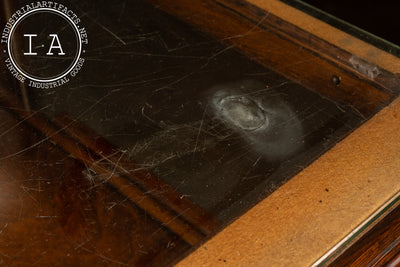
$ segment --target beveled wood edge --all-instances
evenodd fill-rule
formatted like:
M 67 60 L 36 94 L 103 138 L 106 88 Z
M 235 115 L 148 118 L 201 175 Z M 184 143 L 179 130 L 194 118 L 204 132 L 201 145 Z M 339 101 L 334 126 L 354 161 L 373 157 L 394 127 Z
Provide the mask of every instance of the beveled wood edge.
M 287 220 L 274 219 L 272 224 L 264 214 L 273 214 L 279 207 L 279 198 L 284 202 L 284 196 L 288 197 L 293 189 L 299 186 L 304 187 L 301 183 L 311 177 L 309 169 L 313 169 L 311 173 L 340 171 L 340 169 L 346 169 L 346 165 L 336 165 L 332 163 L 334 168 L 318 171 L 322 165 L 329 164 L 326 158 L 346 157 L 346 154 L 350 154 L 354 157 L 355 142 L 363 144 L 373 144 L 375 140 L 368 132 L 368 128 L 377 135 L 392 133 L 399 129 L 393 123 L 399 123 L 400 111 L 400 100 L 399 98 L 339 144 L 341 153 L 334 149 L 328 152 L 329 156 L 325 155 L 243 216 L 193 253 L 179 263 L 178 266 L 211 266 L 228 264 L 245 266 L 247 264 L 254 266 L 275 266 L 289 265 L 294 266 L 308 266 L 314 263 L 333 248 L 361 225 L 367 222 L 375 212 L 387 204 L 393 195 L 397 195 L 400 190 L 400 186 L 396 182 L 396 174 L 389 178 L 381 174 L 377 176 L 383 180 L 379 189 L 383 188 L 386 190 L 378 190 L 368 187 L 368 193 L 380 193 L 369 204 L 368 209 L 353 215 L 351 219 L 346 218 L 347 222 L 341 230 L 328 238 L 320 236 L 324 244 L 322 249 L 308 250 L 307 254 L 296 253 L 292 255 L 284 252 L 295 247 L 300 249 L 306 247 L 309 243 L 305 240 L 300 240 L 297 245 L 282 246 L 271 239 L 263 238 L 263 229 L 267 228 L 279 230 L 274 236 L 276 241 L 280 233 L 284 232 L 286 236 L 293 227 L 285 229 L 285 225 L 295 225 L 300 223 L 304 226 L 307 221 L 299 217 L 295 218 L 290 217 L 289 214 L 296 214 L 293 207 L 286 205 L 287 209 L 283 211 L 288 215 L 283 217 Z M 270 12 L 359 57 L 393 73 L 399 73 L 400 59 L 394 56 L 335 28 L 277 0 L 246 0 L 249 2 Z M 347 200 L 355 192 L 348 192 L 344 194 L 338 194 L 342 209 L 352 211 L 352 202 Z M 383 152 L 388 163 L 382 170 L 391 173 L 395 170 L 400 173 L 400 168 L 390 163 L 393 158 L 390 153 Z M 357 175 L 360 181 L 354 181 L 353 186 L 369 180 L 368 175 Z M 321 195 L 320 191 L 308 182 L 310 194 Z M 356 176 L 354 172 L 344 170 L 343 174 L 346 180 Z M 318 210 L 322 213 L 339 206 L 331 205 Z M 269 248 L 275 248 L 273 255 L 281 255 L 281 257 L 275 257 L 267 256 Z M 400 137 L 390 136 L 396 146 L 400 144 Z M 296 198 L 300 199 L 298 206 L 302 203 L 302 195 L 292 198 L 291 204 L 296 202 Z M 330 183 L 334 187 L 336 182 L 344 182 L 342 178 L 337 178 Z M 266 243 L 258 247 L 255 243 L 260 243 L 260 239 Z M 319 224 L 321 228 L 334 226 Z M 383 123 L 383 126 L 376 129 L 375 125 Z M 391 142 L 387 140 L 384 144 L 390 146 Z M 350 164 L 357 164 L 362 162 L 346 162 Z M 373 162 L 368 158 L 366 165 Z M 369 196 L 364 193 L 361 197 Z M 368 168 L 365 173 L 372 170 Z M 233 261 L 228 259 L 233 257 Z
M 379 217 L 379 220 L 370 227 L 358 238 L 342 251 L 338 255 L 333 258 L 328 260 L 324 266 L 387 266 L 393 264 L 395 264 L 390 266 L 396 266 L 396 259 L 400 250 L 400 239 L 399 235 L 400 231 L 400 206 L 397 199 L 392 207 L 389 204 L 389 210 Z
M 274 30 L 277 34 L 294 43 L 309 50 L 330 62 L 334 62 L 334 64 L 355 73 L 360 77 L 369 80 L 376 85 L 382 86 L 392 91 L 400 87 L 399 77 L 391 72 L 372 63 L 367 60 L 362 58 L 356 54 L 350 52 L 344 48 L 328 41 L 315 34 L 297 26 L 270 12 L 252 4 L 248 1 L 215 0 L 221 4 L 240 14 L 245 18 L 250 19 L 260 27 L 266 27 L 267 29 Z M 357 40 L 353 37 L 350 38 Z
M 393 73 L 400 73 L 400 64 L 397 57 L 378 48 L 336 28 L 293 7 L 278 0 L 245 0 L 248 2 L 277 16 L 290 23 L 311 33 L 316 36 L 361 58 Z
M 333 262 L 336 258 L 340 257 L 343 253 L 348 248 L 358 241 L 364 234 L 368 232 L 372 229 L 386 217 L 392 211 L 400 206 L 400 191 L 389 200 L 385 204 L 380 207 L 364 221 L 352 231 L 336 245 L 314 263 L 313 262 L 312 266 L 321 266 L 328 265 Z
M 229 47 L 235 48 L 262 65 L 311 90 L 326 96 L 352 109 L 364 117 L 368 118 L 378 110 L 392 101 L 397 93 L 398 79 L 393 78 L 394 74 L 388 73 L 365 61 L 287 22 L 267 11 L 255 6 L 244 0 L 233 1 L 225 0 L 199 0 L 189 3 L 184 0 L 146 0 L 158 8 L 218 39 Z M 334 77 L 339 77 L 339 83 L 333 82 Z M 333 55 L 339 54 L 339 59 Z
M 295 16 L 291 15 L 293 13 L 287 12 L 286 8 L 291 8 L 286 5 L 278 1 L 273 0 L 267 1 L 248 0 L 249 2 L 262 3 L 260 6 L 271 4 L 275 8 L 273 12 L 282 17 L 286 17 L 285 19 L 302 28 L 307 29 L 324 39 L 329 40 L 333 43 L 338 42 L 341 47 L 373 63 L 394 73 L 398 73 L 398 59 L 391 55 L 365 43 L 349 36 L 352 41 L 348 43 L 340 44 L 340 40 L 344 43 L 343 39 L 338 39 L 335 35 L 340 36 L 345 34 L 328 25 L 322 25 L 325 24 L 311 17 L 305 19 L 308 15 L 297 13 L 301 11 L 294 9 L 292 12 L 297 14 Z M 194 266 L 196 261 L 192 262 L 192 264 L 186 260 L 189 266 Z M 213 258 L 209 258 L 209 263 L 214 266 L 214 262 L 211 262 Z M 261 204 L 254 208 L 263 209 Z M 221 264 L 226 264 L 221 257 Z M 278 191 L 284 191 L 288 188 L 283 188 Z M 181 266 L 184 266 L 185 261 L 181 262 Z M 357 130 L 352 136 L 357 136 Z M 226 233 L 221 233 L 218 237 L 222 236 Z M 232 249 L 231 253 L 235 253 L 235 249 Z M 322 30 L 328 27 L 329 31 Z M 282 8 L 282 4 L 287 7 Z M 377 117 L 381 118 L 381 113 Z M 259 229 L 254 229 L 256 233 Z M 375 121 L 374 117 L 371 121 Z M 385 203 L 384 200 L 381 204 Z M 302 179 L 306 179 L 303 176 Z M 282 195 L 282 192 L 278 193 Z M 261 220 L 262 223 L 265 220 Z M 299 260 L 298 264 L 301 264 Z M 207 243 L 204 247 L 206 247 Z
M 178 264 L 178 266 L 218 266 L 229 262 L 235 266 L 305 266 L 310 266 L 364 222 L 380 207 L 389 201 L 391 197 L 400 191 L 400 157 L 394 158 L 400 150 L 400 138 L 397 133 L 400 132 L 400 98 L 383 110 L 344 140 L 291 180 L 253 208 Z

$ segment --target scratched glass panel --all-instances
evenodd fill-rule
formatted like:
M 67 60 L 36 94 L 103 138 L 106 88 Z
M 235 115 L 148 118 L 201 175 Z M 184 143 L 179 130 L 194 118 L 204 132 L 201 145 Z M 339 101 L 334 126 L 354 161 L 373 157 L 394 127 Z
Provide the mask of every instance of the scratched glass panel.
M 9 177 L 18 177 L 16 169 L 30 173 L 30 178 L 20 177 L 12 199 L 16 203 L 32 202 L 34 207 L 20 205 L 18 212 L 13 211 L 13 220 L 24 218 L 25 214 L 36 213 L 34 227 L 45 227 L 38 220 L 46 220 L 47 234 L 56 232 L 52 244 L 67 246 L 70 252 L 55 254 L 65 260 L 70 253 L 76 259 L 66 262 L 73 265 L 80 256 L 89 264 L 101 263 L 114 265 L 131 264 L 160 266 L 174 261 L 220 228 L 219 226 L 202 229 L 201 224 L 187 236 L 185 225 L 196 226 L 196 218 L 185 217 L 186 209 L 179 210 L 179 201 L 189 200 L 185 207 L 197 207 L 225 226 L 282 185 L 362 123 L 366 119 L 355 107 L 339 103 L 261 65 L 232 45 L 228 45 L 142 1 L 70 1 L 64 3 L 78 14 L 90 38 L 83 55 L 85 62 L 78 75 L 62 86 L 51 88 L 20 87 L 4 66 L 1 70 L 1 87 L 8 89 L 1 93 L 2 147 L 13 144 L 2 150 L 1 160 Z M 33 57 L 23 62 L 22 66 L 35 66 L 31 72 L 37 77 L 51 76 L 59 68 L 70 65 L 73 54 L 67 54 L 77 43 L 60 40 L 68 57 L 55 66 L 52 57 L 42 55 L 40 61 Z M 29 54 L 49 52 L 49 46 L 54 39 L 50 35 L 47 44 L 37 43 L 34 36 L 22 36 L 36 27 L 34 20 L 18 31 L 22 38 L 14 43 L 16 51 L 21 51 L 22 41 L 30 40 Z M 21 103 L 7 97 L 9 89 L 20 97 Z M 165 196 L 169 186 L 178 193 L 177 198 Z M 24 6 L 25 1 L 12 1 L 14 7 Z M 145 186 L 159 179 L 166 184 L 154 182 L 154 190 Z M 329 83 L 340 83 L 340 77 L 333 76 Z M 118 151 L 105 154 L 108 147 L 116 147 Z M 43 30 L 55 28 L 58 22 L 54 21 Z M 102 166 L 111 162 L 113 166 L 106 172 Z M 74 119 L 82 124 L 76 132 Z M 38 234 L 31 240 L 44 242 Z M 57 212 L 44 213 L 47 209 L 51 211 L 54 205 Z M 133 164 L 130 169 L 125 168 L 128 161 Z M 62 225 L 61 229 L 52 229 L 53 225 Z M 49 202 L 42 200 L 43 194 L 49 198 Z M 184 226 L 177 224 L 182 216 Z M 107 140 L 99 146 L 101 137 Z M 159 197 L 167 200 L 158 204 Z M 4 230 L 9 223 L 4 219 Z M 10 182 L 4 177 L 4 185 Z M 132 180 L 122 178 L 133 176 Z M 39 250 L 45 245 L 40 243 Z
M 29 100 L 33 110 L 39 110 L 51 117 L 64 112 L 77 119 L 120 148 L 141 168 L 145 168 L 177 189 L 183 197 L 187 197 L 222 221 L 228 222 L 257 200 L 274 190 L 334 143 L 353 127 L 360 123 L 362 118 L 347 108 L 322 97 L 287 79 L 251 61 L 232 47 L 227 47 L 182 23 L 139 1 L 120 2 L 110 6 L 109 2 L 71 2 L 71 8 L 86 13 L 83 17 L 90 40 L 83 73 L 66 86 L 47 90 L 29 89 Z M 54 68 L 49 61 L 48 69 Z

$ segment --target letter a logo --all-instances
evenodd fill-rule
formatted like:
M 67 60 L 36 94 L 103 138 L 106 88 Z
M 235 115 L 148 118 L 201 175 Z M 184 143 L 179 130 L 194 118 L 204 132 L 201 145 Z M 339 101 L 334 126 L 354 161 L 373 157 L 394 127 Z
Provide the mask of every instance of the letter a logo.
M 47 54 L 45 55 L 53 55 L 52 50 L 55 49 L 59 49 L 60 51 L 61 52 L 57 54 L 60 55 L 65 55 L 65 54 L 62 49 L 59 39 L 57 34 L 49 34 L 49 36 L 53 37 L 53 39 L 51 45 Z M 54 43 L 57 42 L 57 44 L 55 47 Z

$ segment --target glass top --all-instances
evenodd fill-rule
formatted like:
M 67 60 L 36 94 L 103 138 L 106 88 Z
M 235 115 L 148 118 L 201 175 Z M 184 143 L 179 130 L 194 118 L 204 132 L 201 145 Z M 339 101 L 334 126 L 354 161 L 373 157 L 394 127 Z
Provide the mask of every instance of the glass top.
M 399 2 L 378 3 L 372 0 L 366 1 L 327 1 L 305 0 L 280 0 L 329 24 L 360 39 L 396 56 L 400 56 L 400 40 L 397 33 L 400 26 L 396 23 L 392 23 L 396 19 Z
M 328 1 L 301 0 L 279 0 L 294 7 L 351 35 L 397 57 L 400 57 L 400 39 L 397 33 L 400 26 L 392 22 L 396 20 L 398 7 L 400 7 L 398 2 L 382 3 L 378 3 L 374 1 Z M 375 223 L 388 214 L 388 211 L 399 203 L 399 196 L 397 194 L 381 207 L 380 207 L 355 229 L 335 246 L 319 259 L 313 266 L 324 266 L 328 264 L 338 255 L 351 245 L 358 237 L 362 235 Z
M 2 200 L 1 204 L 0 239 L 14 248 L 2 246 L 0 255 L 7 254 L 14 262 L 48 264 L 63 262 L 70 264 L 160 266 L 174 263 L 269 195 L 349 134 L 387 103 L 393 96 L 379 95 L 382 101 L 367 111 L 346 102 L 352 99 L 346 95 L 333 96 L 322 93 L 324 88 L 346 86 L 347 81 L 366 82 L 354 76 L 341 76 L 335 72 L 326 79 L 321 75 L 303 78 L 304 67 L 282 61 L 267 65 L 228 40 L 235 39 L 249 40 L 257 45 L 251 34 L 267 33 L 268 37 L 296 49 L 285 51 L 295 56 L 303 47 L 281 36 L 279 30 L 266 28 L 253 23 L 246 35 L 218 38 L 163 11 L 159 5 L 140 0 L 122 1 L 96 1 L 32 2 L 19 0 L 3 2 L 2 58 L 0 88 L 0 164 Z M 334 18 L 299 1 L 284 1 L 394 54 L 398 56 L 398 47 Z M 45 256 L 33 257 L 35 251 L 51 251 L 54 258 Z M 330 70 L 337 67 L 322 60 L 320 64 Z M 185 12 L 183 6 L 175 12 Z M 210 11 L 208 22 L 214 18 Z M 265 53 L 277 54 L 272 50 Z

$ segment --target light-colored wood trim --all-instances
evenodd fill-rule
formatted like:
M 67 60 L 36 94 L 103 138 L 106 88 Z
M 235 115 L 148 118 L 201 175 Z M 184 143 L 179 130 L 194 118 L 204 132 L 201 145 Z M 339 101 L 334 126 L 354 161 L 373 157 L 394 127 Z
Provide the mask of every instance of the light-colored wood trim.
M 391 105 L 380 112 L 340 143 L 295 177 L 178 264 L 180 266 L 309 266 L 351 232 L 400 190 L 400 99 L 396 99 Z M 277 0 L 247 0 L 250 2 L 312 33 L 329 42 L 393 73 L 399 73 L 400 60 L 396 57 L 355 38 Z
M 303 171 L 224 230 L 180 263 L 179 266 L 216 266 L 225 264 L 244 266 L 308 266 L 314 262 L 366 219 L 376 210 L 400 190 L 400 99 L 397 99 L 393 104 L 386 108 Z
M 284 20 L 293 24 L 319 37 L 324 40 L 374 64 L 393 73 L 400 73 L 400 62 L 397 57 L 352 36 L 336 28 L 288 5 L 278 0 L 247 0 L 248 2 L 277 16 Z

